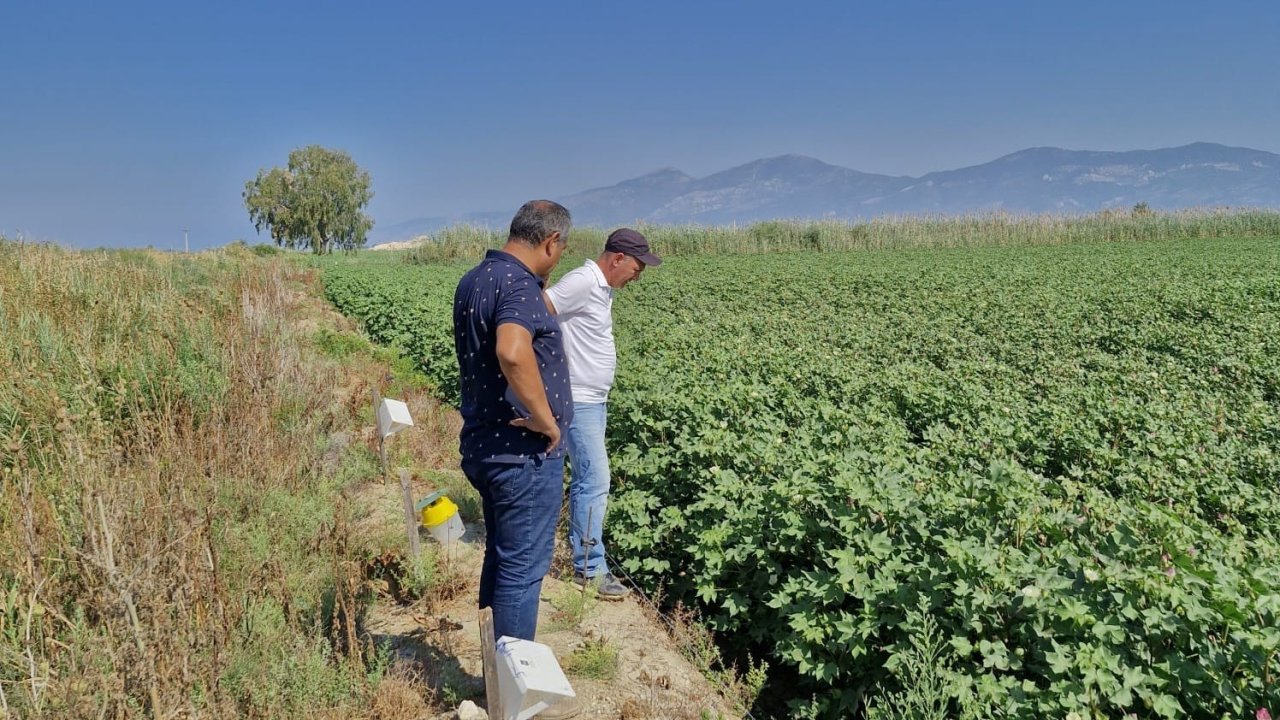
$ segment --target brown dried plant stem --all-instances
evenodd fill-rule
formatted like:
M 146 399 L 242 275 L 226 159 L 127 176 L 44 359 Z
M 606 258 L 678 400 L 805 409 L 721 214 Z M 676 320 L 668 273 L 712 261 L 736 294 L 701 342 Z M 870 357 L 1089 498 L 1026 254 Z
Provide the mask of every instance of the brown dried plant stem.
M 131 590 L 121 576 L 114 557 L 114 539 L 109 526 L 101 496 L 95 497 L 103 543 L 104 560 L 109 580 L 118 594 L 125 608 L 133 639 L 140 660 L 146 663 L 148 691 L 150 700 L 150 709 L 152 717 L 159 717 L 160 709 L 159 695 L 155 677 L 154 662 L 149 656 L 143 639 L 141 626 Z

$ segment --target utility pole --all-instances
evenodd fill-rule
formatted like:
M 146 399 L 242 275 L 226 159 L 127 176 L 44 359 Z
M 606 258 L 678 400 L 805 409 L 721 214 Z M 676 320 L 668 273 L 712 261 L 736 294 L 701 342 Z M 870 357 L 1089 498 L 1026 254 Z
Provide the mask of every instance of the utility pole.
M 184 227 L 184 252 L 189 253 L 188 233 L 188 229 Z

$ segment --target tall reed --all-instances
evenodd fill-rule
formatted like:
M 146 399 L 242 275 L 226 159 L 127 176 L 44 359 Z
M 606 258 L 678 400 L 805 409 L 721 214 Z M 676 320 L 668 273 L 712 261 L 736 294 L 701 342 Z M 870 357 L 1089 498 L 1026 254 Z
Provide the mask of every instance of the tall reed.
M 1280 211 L 1244 209 L 1203 209 L 1168 212 L 1108 211 L 1087 215 L 1020 215 L 1005 213 L 987 213 L 958 216 L 892 216 L 863 221 L 818 220 L 770 220 L 739 226 L 664 225 L 636 224 L 662 256 L 803 251 L 832 251 L 1026 245 L 1216 238 L 1280 237 Z M 465 225 L 446 228 L 420 239 L 420 244 L 405 254 L 405 261 L 413 263 L 435 263 L 477 259 L 487 249 L 500 247 L 507 237 L 504 230 Z M 601 251 L 610 228 L 573 228 L 566 252 L 573 256 L 593 257 Z

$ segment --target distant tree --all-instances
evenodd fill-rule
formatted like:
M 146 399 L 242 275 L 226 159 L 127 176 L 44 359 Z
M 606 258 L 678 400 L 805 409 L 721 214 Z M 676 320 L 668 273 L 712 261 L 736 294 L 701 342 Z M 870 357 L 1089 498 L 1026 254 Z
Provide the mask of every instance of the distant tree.
M 1148 203 L 1144 201 L 1145 202 L 1140 202 L 1134 205 L 1131 212 L 1132 216 L 1137 217 L 1142 217 L 1152 215 L 1153 212 Z
M 337 248 L 352 252 L 363 246 L 374 221 L 362 212 L 372 197 L 369 174 L 360 169 L 347 153 L 312 145 L 291 151 L 286 168 L 261 169 L 255 179 L 246 183 L 243 197 L 251 219 L 259 233 L 265 225 L 278 246 L 294 249 L 309 249 L 318 254 L 326 254 Z

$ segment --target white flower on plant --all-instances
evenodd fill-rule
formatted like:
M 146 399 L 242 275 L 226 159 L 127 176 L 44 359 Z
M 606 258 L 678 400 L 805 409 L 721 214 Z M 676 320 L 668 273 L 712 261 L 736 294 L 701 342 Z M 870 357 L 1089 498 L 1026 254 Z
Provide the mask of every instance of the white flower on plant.
M 1091 568 L 1084 569 L 1084 577 L 1090 582 L 1096 582 L 1100 578 L 1100 574 L 1095 570 Z
M 1022 588 L 1021 592 L 1024 596 L 1032 599 L 1041 597 L 1042 591 L 1039 587 L 1033 584 Z

